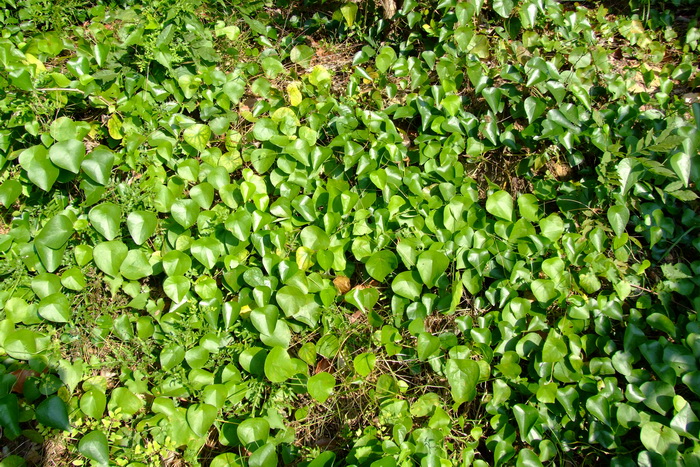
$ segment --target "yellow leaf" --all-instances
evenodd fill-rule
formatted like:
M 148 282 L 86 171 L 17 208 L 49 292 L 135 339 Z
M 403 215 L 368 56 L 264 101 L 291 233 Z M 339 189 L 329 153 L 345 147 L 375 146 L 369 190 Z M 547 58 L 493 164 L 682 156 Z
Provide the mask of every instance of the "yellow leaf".
M 287 92 L 290 103 L 293 106 L 298 106 L 302 101 L 302 95 L 298 87 L 295 83 L 290 83 L 287 87 Z

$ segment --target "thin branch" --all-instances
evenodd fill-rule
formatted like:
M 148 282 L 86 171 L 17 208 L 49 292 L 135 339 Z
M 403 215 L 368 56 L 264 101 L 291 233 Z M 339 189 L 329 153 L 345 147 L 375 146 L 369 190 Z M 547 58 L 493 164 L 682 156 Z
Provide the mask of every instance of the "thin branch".
M 57 91 L 72 92 L 77 92 L 83 94 L 85 94 L 85 92 L 79 89 L 75 88 L 37 88 L 36 91 L 45 92 Z

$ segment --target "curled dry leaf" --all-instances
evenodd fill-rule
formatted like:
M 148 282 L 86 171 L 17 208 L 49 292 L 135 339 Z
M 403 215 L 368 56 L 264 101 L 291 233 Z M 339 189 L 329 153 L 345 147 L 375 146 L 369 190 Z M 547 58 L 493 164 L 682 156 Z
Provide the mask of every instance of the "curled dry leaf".
M 339 293 L 343 295 L 348 292 L 351 288 L 351 283 L 349 278 L 344 276 L 338 276 L 332 281 L 339 292 Z
M 314 374 L 317 374 L 322 372 L 326 372 L 331 373 L 333 370 L 332 365 L 330 361 L 324 357 L 321 357 L 314 370 Z

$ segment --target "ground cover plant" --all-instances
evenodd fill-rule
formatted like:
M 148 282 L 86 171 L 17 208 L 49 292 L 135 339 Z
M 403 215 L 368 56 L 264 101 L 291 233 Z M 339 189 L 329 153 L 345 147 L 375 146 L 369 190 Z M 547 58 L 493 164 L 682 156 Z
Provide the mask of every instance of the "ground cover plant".
M 0 465 L 228 466 L 325 465 L 695 465 L 700 464 L 700 248 L 697 183 L 700 179 L 699 11 L 693 1 L 565 2 L 546 0 L 329 2 L 201 1 L 0 0 Z

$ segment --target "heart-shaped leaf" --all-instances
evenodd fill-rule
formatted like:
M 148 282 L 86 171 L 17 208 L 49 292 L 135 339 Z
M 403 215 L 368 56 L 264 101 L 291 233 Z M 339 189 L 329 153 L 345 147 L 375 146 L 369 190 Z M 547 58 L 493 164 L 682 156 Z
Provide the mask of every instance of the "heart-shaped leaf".
M 424 284 L 430 288 L 434 287 L 438 279 L 447 269 L 450 263 L 449 258 L 443 253 L 439 251 L 427 250 L 419 255 L 416 267 Z
M 326 402 L 333 392 L 337 380 L 330 374 L 326 372 L 320 372 L 310 378 L 307 383 L 307 387 L 309 394 L 318 402 L 322 404 Z
M 103 203 L 90 210 L 88 217 L 93 227 L 99 233 L 108 240 L 114 240 L 120 233 L 121 209 L 113 203 Z
M 82 141 L 72 139 L 60 142 L 53 144 L 49 150 L 49 158 L 54 165 L 76 174 L 79 172 L 82 163 L 85 156 L 85 146 Z
M 383 282 L 388 275 L 394 272 L 394 271 L 398 265 L 398 259 L 392 251 L 384 250 L 372 254 L 366 262 L 365 266 L 369 275 L 378 281 Z
M 78 445 L 79 452 L 89 459 L 95 462 L 99 465 L 109 465 L 109 448 L 106 435 L 101 431 L 91 431 L 82 437 Z

